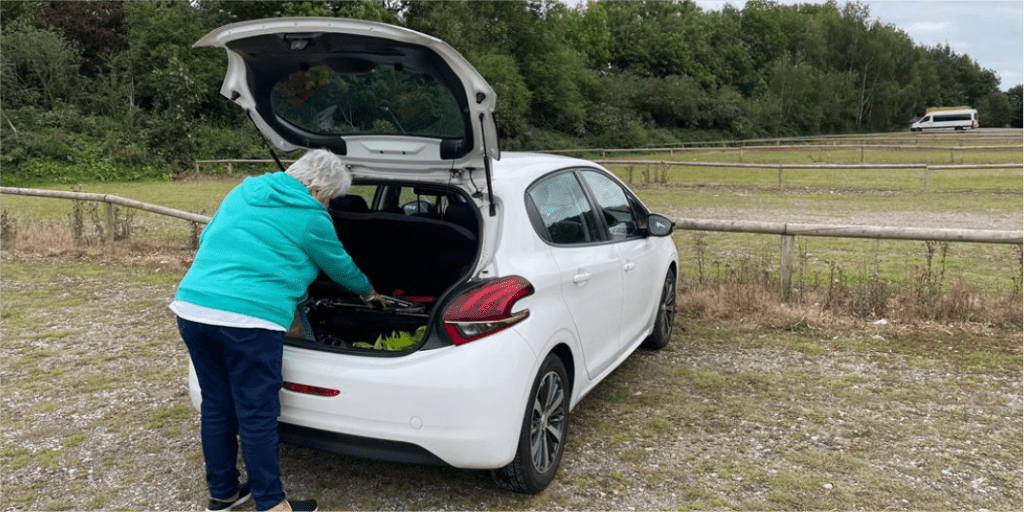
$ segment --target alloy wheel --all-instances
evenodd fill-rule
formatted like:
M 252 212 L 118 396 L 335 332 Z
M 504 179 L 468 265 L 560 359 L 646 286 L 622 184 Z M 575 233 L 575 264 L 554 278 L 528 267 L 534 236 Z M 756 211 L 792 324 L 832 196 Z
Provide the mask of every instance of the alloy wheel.
M 561 451 L 566 426 L 565 389 L 564 384 L 558 373 L 550 371 L 543 378 L 534 398 L 530 431 L 530 442 L 531 456 L 535 470 L 540 473 L 546 473 L 556 461 Z

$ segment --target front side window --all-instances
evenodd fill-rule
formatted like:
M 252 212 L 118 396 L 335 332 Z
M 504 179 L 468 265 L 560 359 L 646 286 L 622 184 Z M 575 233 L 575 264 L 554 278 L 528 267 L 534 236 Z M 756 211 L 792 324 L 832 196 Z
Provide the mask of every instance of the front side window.
M 608 231 L 609 240 L 621 240 L 638 236 L 642 234 L 635 212 L 625 191 L 618 183 L 603 174 L 592 171 L 582 171 L 582 176 L 595 198 L 599 208 L 599 214 L 604 218 Z
M 580 244 L 594 242 L 600 240 L 599 231 L 592 209 L 580 184 L 572 172 L 564 172 L 543 180 L 531 187 L 527 193 L 528 206 L 533 210 L 534 223 L 539 235 L 547 241 L 556 244 Z

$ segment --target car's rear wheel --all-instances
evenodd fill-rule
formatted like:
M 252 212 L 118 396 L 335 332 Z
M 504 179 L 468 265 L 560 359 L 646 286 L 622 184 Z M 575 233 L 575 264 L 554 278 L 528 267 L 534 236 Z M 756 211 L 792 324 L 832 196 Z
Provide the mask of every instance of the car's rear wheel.
M 665 347 L 671 338 L 673 330 L 676 310 L 676 277 L 674 271 L 670 269 L 667 273 L 662 290 L 662 294 L 659 302 L 652 334 L 645 339 L 641 346 L 650 349 L 659 350 Z
M 570 387 L 564 363 L 555 353 L 548 355 L 541 366 L 531 390 L 521 429 L 516 455 L 510 464 L 492 473 L 497 486 L 514 491 L 533 494 L 541 491 L 549 485 L 558 469 L 565 445 L 568 423 Z

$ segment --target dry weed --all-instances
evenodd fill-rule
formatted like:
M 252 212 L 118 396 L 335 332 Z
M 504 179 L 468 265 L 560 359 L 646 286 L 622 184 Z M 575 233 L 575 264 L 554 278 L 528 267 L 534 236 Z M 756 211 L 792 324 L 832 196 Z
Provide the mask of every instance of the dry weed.
M 776 287 L 758 283 L 733 282 L 681 287 L 677 302 L 678 313 L 684 317 L 737 322 L 772 329 L 827 329 L 881 320 L 897 322 L 903 325 L 921 325 L 930 323 L 953 324 L 969 324 L 974 323 L 1015 330 L 1022 329 L 1022 300 L 1020 294 L 1010 293 L 995 298 L 975 293 L 962 279 L 957 279 L 947 290 L 937 291 L 926 300 L 921 299 L 920 291 L 911 287 L 892 292 L 889 284 L 874 280 L 858 286 L 834 286 L 823 291 L 808 290 L 797 299 L 787 303 L 781 302 Z
M 68 225 L 62 222 L 52 221 L 26 221 L 13 217 L 6 217 L 3 241 L 5 250 L 26 253 L 50 256 L 62 255 L 77 252 L 80 247 Z
M 73 213 L 67 221 L 24 220 L 10 215 L 5 211 L 2 218 L 3 250 L 34 257 L 54 257 L 92 260 L 110 263 L 188 269 L 195 252 L 186 244 L 158 239 L 136 240 L 131 237 L 132 232 L 143 228 L 132 225 L 131 216 L 120 217 L 120 223 L 115 220 L 116 243 L 102 243 L 102 231 L 98 231 L 98 237 L 76 235 L 76 230 L 80 227 Z

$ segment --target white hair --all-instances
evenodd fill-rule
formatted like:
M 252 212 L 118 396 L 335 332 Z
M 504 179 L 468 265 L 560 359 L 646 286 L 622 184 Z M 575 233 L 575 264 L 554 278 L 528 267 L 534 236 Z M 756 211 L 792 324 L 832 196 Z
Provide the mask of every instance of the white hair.
M 309 189 L 319 189 L 321 194 L 333 197 L 346 194 L 352 185 L 352 176 L 340 157 L 324 149 L 315 149 L 308 151 L 291 165 L 285 172 L 304 184 Z

